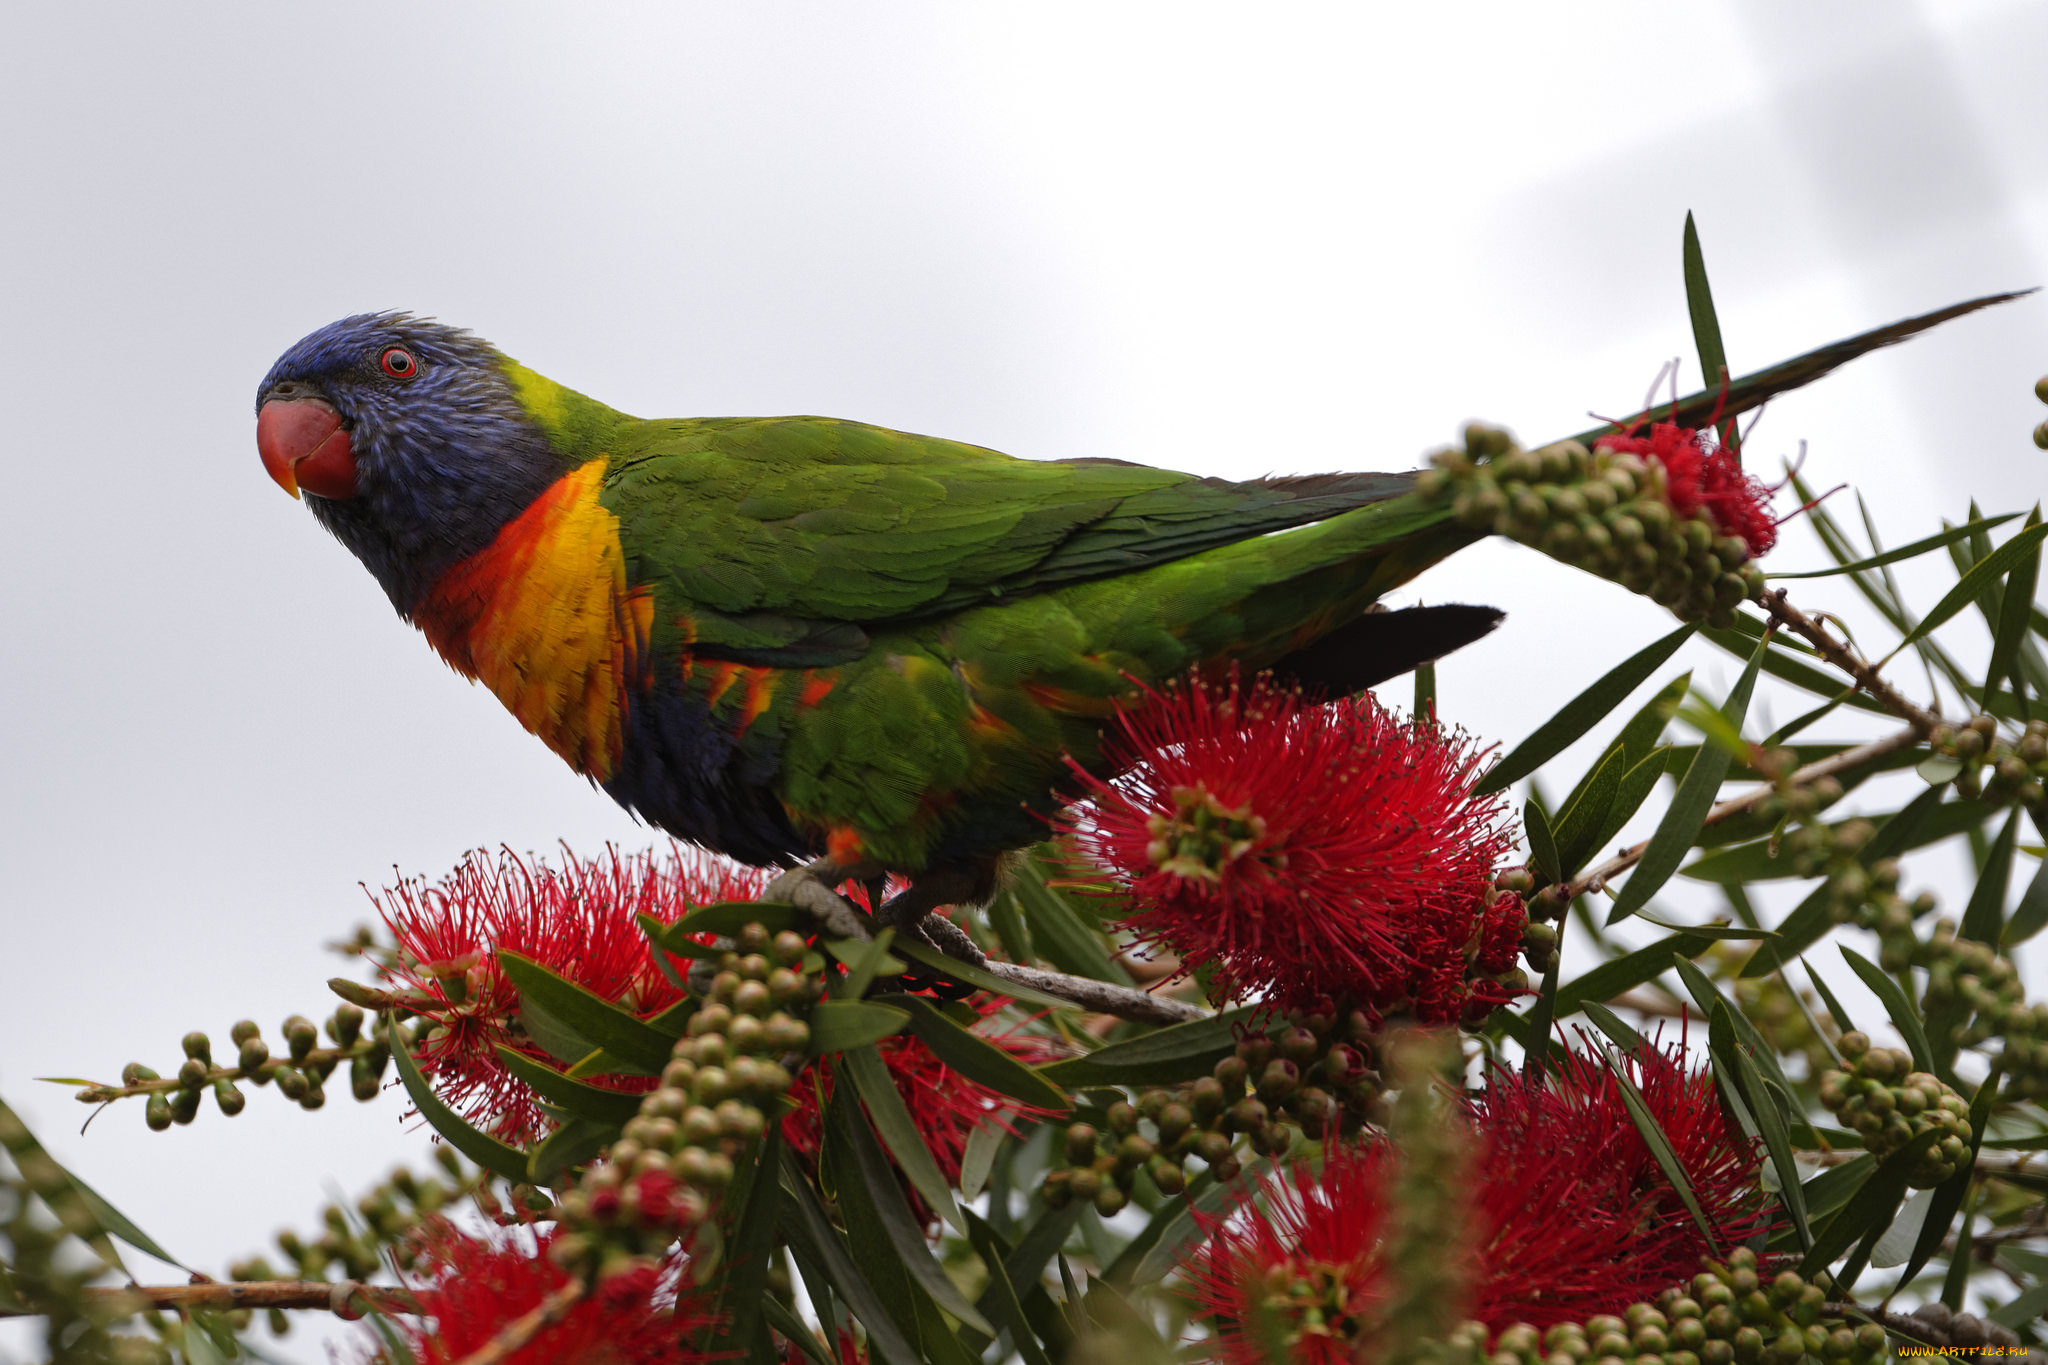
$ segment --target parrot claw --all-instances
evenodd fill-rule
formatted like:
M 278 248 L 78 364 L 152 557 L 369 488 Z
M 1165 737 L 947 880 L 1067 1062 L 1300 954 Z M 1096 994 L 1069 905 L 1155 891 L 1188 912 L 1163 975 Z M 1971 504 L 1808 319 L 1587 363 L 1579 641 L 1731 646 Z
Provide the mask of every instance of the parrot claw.
M 782 873 L 772 880 L 761 894 L 761 901 L 793 905 L 809 913 L 823 930 L 834 937 L 864 940 L 873 937 L 868 918 L 834 888 L 853 871 L 828 858 Z

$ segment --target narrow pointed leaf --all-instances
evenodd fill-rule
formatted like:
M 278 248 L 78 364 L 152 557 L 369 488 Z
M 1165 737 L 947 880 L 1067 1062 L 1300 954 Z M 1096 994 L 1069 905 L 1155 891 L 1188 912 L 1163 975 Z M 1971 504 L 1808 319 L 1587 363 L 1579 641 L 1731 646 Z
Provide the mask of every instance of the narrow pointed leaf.
M 1419 665 L 1414 669 L 1412 715 L 1417 718 L 1434 716 L 1436 703 L 1436 675 L 1434 662 Z
M 883 928 L 873 939 L 863 942 L 852 940 L 824 940 L 825 949 L 846 966 L 846 974 L 836 985 L 835 994 L 841 999 L 858 1001 L 865 994 L 877 975 L 901 976 L 905 964 L 890 955 L 889 949 L 895 938 L 894 928 Z
M 1530 847 L 1532 864 L 1543 883 L 1550 884 L 1566 880 L 1560 868 L 1558 853 L 1548 820 L 1540 803 L 1533 796 L 1524 803 L 1523 814 L 1524 832 Z
M 989 1292 L 995 1297 L 998 1316 L 1008 1329 L 1013 1344 L 1027 1365 L 1052 1365 L 1050 1360 L 1024 1312 L 1021 1300 L 1004 1267 L 1004 1254 L 993 1231 L 986 1222 L 970 1211 L 966 1211 L 970 1243 L 982 1260 L 990 1279 Z
M 1712 1255 L 1719 1256 L 1719 1242 L 1714 1229 L 1705 1216 L 1686 1171 L 1636 1086 L 1611 1052 L 1606 1053 L 1608 1069 L 1616 1081 L 1632 1122 L 1659 1167 L 1687 1210 L 1705 1240 Z
M 842 1060 L 870 1120 L 877 1119 L 877 1106 L 873 1076 L 862 1076 L 865 1070 L 881 1071 L 880 1085 L 894 1101 L 902 1124 L 910 1128 L 910 1141 L 930 1169 L 944 1203 L 937 1205 L 909 1167 L 896 1141 L 890 1139 L 883 1121 L 871 1128 L 861 1119 L 859 1107 L 835 1094 L 832 1119 L 859 1174 L 858 1189 L 849 1189 L 844 1181 L 837 1193 L 842 1204 L 853 1198 L 866 1201 L 913 1280 L 943 1309 L 961 1322 L 993 1337 L 996 1332 L 933 1259 L 921 1222 L 911 1212 L 875 1134 L 881 1131 L 899 1168 L 907 1173 L 933 1210 L 952 1215 L 947 1221 L 964 1233 L 968 1228 L 923 1141 L 919 1139 L 881 1060 L 871 1049 L 865 1049 Z M 872 1069 L 856 1059 L 873 1058 Z
M 1009 980 L 963 962 L 918 941 L 907 939 L 892 943 L 893 953 L 942 972 L 961 982 L 992 993 L 1050 1008 L 1071 1010 L 1075 1007 L 1072 1001 Z
M 1132 1084 L 1164 1085 L 1195 1079 L 1210 1072 L 1216 1062 L 1236 1048 L 1239 1024 L 1249 1021 L 1256 1007 L 1246 1006 L 1206 1018 L 1170 1026 L 1039 1069 L 1042 1077 L 1065 1086 Z
M 1730 375 L 1693 214 L 1688 210 L 1683 235 L 1682 260 L 1688 310 L 1701 368 L 1702 381 L 1708 389 L 1717 388 Z
M 1816 1229 L 1814 1243 L 1799 1266 L 1800 1274 L 1810 1276 L 1834 1261 L 1867 1235 L 1888 1226 L 1899 1208 L 1910 1179 L 1922 1156 L 1939 1142 L 1944 1130 L 1930 1128 L 1909 1140 L 1907 1144 L 1876 1165 L 1834 1216 L 1824 1225 Z M 1810 1194 L 1817 1181 L 1807 1187 Z
M 977 1200 L 986 1184 L 997 1154 L 1010 1136 L 1000 1121 L 1002 1114 L 990 1114 L 970 1131 L 962 1156 L 959 1189 L 962 1198 L 969 1201 Z
M 67 1188 L 84 1206 L 92 1225 L 84 1228 L 66 1227 L 88 1244 L 112 1267 L 122 1267 L 121 1259 L 109 1240 L 111 1235 L 164 1262 L 189 1270 L 127 1217 L 53 1157 L 12 1108 L 0 1100 L 0 1129 L 6 1130 L 5 1146 L 30 1188 L 47 1203 Z M 48 1174 L 52 1180 L 35 1178 L 36 1169 Z
M 1599 760 L 1583 782 L 1579 791 L 1558 817 L 1554 829 L 1546 830 L 1553 843 L 1552 857 L 1558 868 L 1558 880 L 1567 880 L 1575 876 L 1604 841 L 1610 809 L 1620 794 L 1627 767 L 1626 756 L 1617 744 Z
M 949 1184 L 920 1133 L 885 1062 L 871 1044 L 843 1052 L 837 1066 L 859 1096 L 875 1129 L 929 1209 L 957 1230 L 965 1230 Z M 953 1307 L 941 1300 L 950 1312 Z M 976 1325 L 983 1325 L 977 1314 Z
M 1619 1047 L 1631 1052 L 1640 1051 L 1645 1045 L 1641 1035 L 1604 1005 L 1589 1001 L 1582 1008 L 1586 1016 Z
M 1814 969 L 1802 958 L 1801 963 L 1838 1029 L 1845 1033 L 1855 1030 L 1854 1023 L 1832 991 Z
M 1036 1108 L 1061 1112 L 1072 1109 L 1072 1101 L 1059 1087 L 980 1034 L 963 1027 L 919 996 L 890 997 L 890 1002 L 909 1012 L 911 1029 L 947 1067 L 1006 1096 Z
M 1992 944 L 2000 943 L 2004 930 L 2004 906 L 2009 887 L 2021 811 L 2014 809 L 1994 841 L 1982 867 L 1960 923 L 1959 933 L 1962 937 Z
M 1029 923 L 1035 948 L 1045 959 L 1060 970 L 1098 980 L 1130 985 L 1129 975 L 1113 961 L 1098 931 L 1087 924 L 1063 896 L 1048 884 L 1043 867 L 1037 858 L 1024 858 L 1017 864 L 1008 887 L 997 894 L 1012 896 Z
M 391 1056 L 402 1083 L 418 1112 L 455 1150 L 479 1166 L 514 1182 L 527 1181 L 527 1154 L 476 1129 L 434 1094 L 402 1040 L 395 1038 Z
M 1599 828 L 1584 853 L 1583 860 L 1590 861 L 1609 845 L 1650 796 L 1664 773 L 1666 749 L 1658 748 L 1649 752 L 1622 776 L 1616 793 Z
M 1860 560 L 1821 570 L 1765 574 L 1771 580 L 1786 580 L 1818 578 L 1863 571 L 1910 559 L 1990 529 L 2016 518 L 2019 513 L 2009 513 L 2004 515 L 1976 520 L 1898 548 Z
M 696 909 L 670 925 L 661 940 L 664 947 L 689 940 L 692 935 L 709 934 L 729 937 L 750 923 L 760 923 L 771 935 L 784 930 L 805 931 L 815 929 L 811 917 L 798 907 L 774 902 L 737 901 L 719 903 Z M 688 952 L 686 948 L 674 947 L 671 951 Z
M 527 1158 L 525 1179 L 539 1185 L 553 1185 L 562 1173 L 591 1161 L 620 1137 L 622 1126 L 583 1118 L 571 1118 L 534 1148 Z
M 1533 772 L 1575 742 L 1615 708 L 1696 632 L 1696 626 L 1685 625 L 1656 641 L 1612 669 L 1545 722 L 1483 776 L 1475 788 L 1475 795 L 1485 795 L 1504 790 L 1513 782 Z
M 552 1027 L 580 1037 L 643 1074 L 658 1076 L 670 1058 L 673 1040 L 652 1028 L 638 1017 L 529 958 L 507 949 L 496 954 L 508 978 L 519 992 L 521 1017 L 548 1021 L 539 1029 L 529 1028 L 537 1039 Z M 556 1053 L 563 1061 L 573 1060 L 572 1056 Z
M 1641 910 L 1679 867 L 1703 826 L 1707 814 L 1712 807 L 1730 761 L 1730 753 L 1716 745 L 1702 744 L 1642 857 L 1624 885 L 1607 921 L 1610 926 Z M 1740 729 L 1769 640 L 1760 644 L 1723 706 L 1720 713 Z
M 1895 344 L 1941 323 L 2034 292 L 2021 290 L 1976 298 L 1870 330 L 1815 349 L 1733 381 L 1724 394 L 1717 383 L 1670 404 L 1657 405 L 1618 421 L 1621 426 L 1648 421 L 1673 421 L 1686 426 L 1700 427 L 1719 408 L 1724 419 L 1735 417 L 1783 393 L 1817 380 L 1845 363 L 1884 346 Z M 1614 429 L 1612 423 L 1580 433 L 1577 438 L 1588 445 Z
M 910 1022 L 906 1010 L 866 1002 L 827 999 L 813 1007 L 809 1021 L 811 1032 L 811 1054 L 815 1056 L 843 1053 L 876 1043 L 901 1031 Z
M 774 1295 L 763 1295 L 761 1305 L 762 1315 L 775 1332 L 795 1347 L 814 1365 L 841 1365 L 834 1355 L 828 1355 L 815 1333 Z
M 1706 936 L 1685 932 L 1667 935 L 1640 949 L 1595 967 L 1560 988 L 1557 993 L 1555 1018 L 1563 1019 L 1577 1013 L 1586 1000 L 1606 1001 L 1659 976 L 1670 967 L 1673 954 L 1689 959 L 1704 951 L 1712 940 Z
M 2039 933 L 2043 927 L 2048 927 L 2048 859 L 2043 859 L 2037 866 L 2034 875 L 2015 908 L 2002 936 L 2002 941 L 2008 948 L 2027 941 Z
M 1977 599 L 1989 588 L 1994 586 L 2031 554 L 2036 554 L 2043 538 L 2048 536 L 2048 522 L 2022 530 L 1973 566 L 1962 578 L 1906 636 L 1893 651 L 1893 655 L 1947 621 Z
M 1710 1050 L 1718 1071 L 1727 1071 L 1740 1090 L 1779 1181 L 1779 1195 L 1803 1249 L 1810 1249 L 1814 1240 L 1805 1205 L 1799 1170 L 1794 1158 L 1789 1126 L 1778 1095 L 1772 1092 L 1752 1056 L 1738 1041 L 1730 1016 L 1734 1013 L 1723 999 L 1716 999 L 1710 1013 Z
M 1856 690 L 1852 682 L 1846 686 L 1842 678 L 1806 663 L 1782 647 L 1774 646 L 1763 657 L 1762 670 L 1781 680 L 1818 696 L 1828 698 L 1830 705 L 1844 705 L 1875 714 L 1890 716 L 1889 711 L 1878 701 Z M 1737 657 L 1747 657 L 1752 651 L 1755 637 L 1744 631 L 1709 628 L 1702 629 L 1703 636 Z
M 1769 939 L 1776 936 L 1775 931 L 1732 925 L 1724 921 L 1703 925 L 1689 925 L 1668 921 L 1643 911 L 1636 917 L 1644 922 L 1663 929 L 1720 940 L 1749 941 Z
M 763 1302 L 770 1299 L 768 1284 L 776 1243 L 775 1238 L 784 1192 L 778 1177 L 783 1131 L 779 1123 L 770 1123 L 761 1141 L 744 1157 L 753 1175 L 746 1188 L 743 1205 L 736 1211 L 718 1309 L 723 1322 L 712 1356 L 742 1355 L 758 1333 Z
M 855 1264 L 839 1234 L 826 1217 L 809 1182 L 784 1152 L 781 1177 L 786 1196 L 779 1210 L 781 1230 L 811 1263 L 822 1269 L 834 1291 L 867 1330 L 870 1346 L 890 1365 L 919 1365 L 921 1358 L 884 1306 L 880 1296 Z
M 590 1120 L 620 1127 L 639 1113 L 642 1095 L 606 1089 L 589 1084 L 500 1044 L 495 1049 L 500 1062 L 508 1071 L 550 1102 Z
M 1901 986 L 1879 967 L 1845 945 L 1840 945 L 1840 952 L 1851 967 L 1883 1004 L 1895 1028 L 1906 1042 L 1913 1057 L 1916 1069 L 1927 1072 L 1934 1071 L 1933 1055 L 1921 1021 Z

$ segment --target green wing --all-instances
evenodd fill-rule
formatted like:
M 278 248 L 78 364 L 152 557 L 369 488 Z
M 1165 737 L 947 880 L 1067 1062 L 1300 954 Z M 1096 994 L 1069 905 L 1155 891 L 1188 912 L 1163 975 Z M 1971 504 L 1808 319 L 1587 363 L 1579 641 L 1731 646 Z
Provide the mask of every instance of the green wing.
M 834 419 L 790 417 L 627 422 L 617 432 L 602 501 L 619 517 L 631 582 L 652 587 L 657 603 L 688 604 L 698 652 L 783 667 L 842 663 L 864 653 L 870 633 L 1064 585 L 1117 576 L 1332 515 L 1407 492 L 1412 476 L 1401 474 L 1326 475 L 1233 482 L 1109 461 L 1041 462 L 1016 459 L 987 449 Z

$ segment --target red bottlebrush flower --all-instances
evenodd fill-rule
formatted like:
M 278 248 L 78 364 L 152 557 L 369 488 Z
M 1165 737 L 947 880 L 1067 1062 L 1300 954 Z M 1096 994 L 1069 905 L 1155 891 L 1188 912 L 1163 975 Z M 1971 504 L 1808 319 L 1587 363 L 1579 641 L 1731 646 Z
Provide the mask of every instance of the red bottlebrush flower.
M 915 1034 L 898 1034 L 876 1045 L 923 1141 L 948 1182 L 958 1183 L 967 1140 L 973 1129 L 1007 1109 L 1035 1119 L 1050 1112 L 1026 1106 L 950 1068 Z M 790 1094 L 797 1104 L 782 1120 L 785 1139 L 806 1164 L 814 1167 L 820 1147 L 823 1103 L 834 1093 L 834 1075 L 829 1063 L 800 1078 Z M 1028 1066 L 1051 1060 L 1055 1050 L 1051 1040 L 1015 1029 L 980 1035 Z M 1008 1002 L 988 996 L 977 1007 L 985 1020 Z M 1007 1118 L 997 1120 L 1006 1131 L 1015 1133 Z M 915 1190 L 910 1190 L 914 1209 L 918 1212 Z
M 1711 1249 L 1631 1122 L 1614 1075 L 1591 1057 L 1568 1056 L 1561 1073 L 1532 1084 L 1501 1071 L 1465 1107 L 1474 1145 L 1470 1182 L 1472 1220 L 1467 1312 L 1494 1333 L 1520 1321 L 1541 1327 L 1621 1310 L 1679 1283 L 1768 1226 L 1761 1210 L 1758 1146 L 1725 1124 L 1710 1075 L 1687 1075 L 1681 1051 L 1632 1055 L 1623 1063 L 1687 1173 L 1717 1245 Z M 1224 1217 L 1204 1217 L 1208 1246 L 1185 1268 L 1194 1300 L 1217 1327 L 1212 1356 L 1228 1365 L 1264 1365 L 1277 1332 L 1294 1361 L 1348 1363 L 1377 1326 L 1377 1309 L 1392 1289 L 1379 1251 L 1399 1179 L 1399 1153 L 1385 1142 L 1329 1150 L 1319 1171 L 1304 1161 L 1267 1183 L 1262 1204 L 1246 1199 Z
M 428 1317 L 389 1319 L 417 1360 L 429 1365 L 460 1361 L 489 1344 L 505 1325 L 535 1308 L 572 1279 L 548 1257 L 553 1232 L 473 1235 L 443 1220 L 425 1230 L 420 1262 L 423 1278 L 414 1291 Z M 509 1365 L 696 1365 L 711 1358 L 687 1344 L 716 1323 L 703 1299 L 693 1291 L 679 1298 L 679 1262 L 663 1267 L 649 1265 L 601 1280 L 593 1292 L 503 1360 Z M 390 1356 L 380 1351 L 367 1359 L 383 1363 Z
M 1215 998 L 1254 993 L 1275 1009 L 1347 1003 L 1383 1013 L 1404 1007 L 1425 1023 L 1454 1022 L 1479 1001 L 1506 999 L 1514 987 L 1491 982 L 1475 996 L 1469 977 L 1507 971 L 1524 922 L 1518 900 L 1495 897 L 1489 885 L 1495 864 L 1513 842 L 1501 799 L 1470 796 L 1481 756 L 1467 738 L 1427 720 L 1401 721 L 1367 693 L 1316 706 L 1262 674 L 1245 687 L 1234 674 L 1224 685 L 1195 680 L 1149 696 L 1145 705 L 1122 714 L 1107 755 L 1123 772 L 1109 781 L 1080 772 L 1090 803 L 1069 813 L 1065 826 L 1084 857 L 1125 882 L 1136 912 L 1127 922 L 1140 938 L 1176 953 L 1187 969 L 1213 968 Z
M 837 1333 L 836 1356 L 842 1365 L 868 1365 L 868 1354 L 864 1346 L 857 1341 L 851 1331 L 843 1328 Z M 784 1365 L 809 1365 L 810 1357 L 793 1341 L 787 1341 L 785 1345 Z
M 529 1087 L 506 1072 L 495 1051 L 497 1044 L 542 1060 L 547 1056 L 517 1025 L 518 996 L 495 956 L 500 948 L 518 952 L 644 1018 L 674 1004 L 683 994 L 657 966 L 636 915 L 672 922 L 698 905 L 756 897 L 771 874 L 672 842 L 664 859 L 652 851 L 580 860 L 565 848 L 561 869 L 502 850 L 496 858 L 474 852 L 436 886 L 405 878 L 374 899 L 401 952 L 388 973 L 435 1002 L 423 1010 L 437 1022 L 418 1061 L 439 1092 L 471 1122 L 510 1142 L 523 1143 L 545 1132 L 547 1124 Z M 653 1088 L 653 1078 L 603 1077 L 593 1082 L 632 1092 Z
M 1772 489 L 1760 479 L 1744 472 L 1736 455 L 1716 439 L 1711 428 L 1691 429 L 1672 423 L 1654 423 L 1645 438 L 1629 434 L 1604 436 L 1596 442 L 1596 449 L 1635 454 L 1659 462 L 1665 470 L 1667 497 L 1674 512 L 1689 517 L 1704 509 L 1709 520 L 1724 535 L 1743 539 L 1751 557 L 1760 557 L 1775 547 L 1778 526 L 1771 514 Z

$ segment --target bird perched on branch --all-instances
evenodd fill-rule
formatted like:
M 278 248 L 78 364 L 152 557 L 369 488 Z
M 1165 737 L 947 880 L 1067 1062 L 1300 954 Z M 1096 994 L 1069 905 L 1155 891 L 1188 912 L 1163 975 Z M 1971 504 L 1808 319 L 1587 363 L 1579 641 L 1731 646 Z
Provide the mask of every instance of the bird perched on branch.
M 988 895 L 1000 854 L 1040 840 L 1065 791 L 1066 757 L 1099 772 L 1101 727 L 1144 686 L 1235 661 L 1334 695 L 1356 692 L 1474 640 L 1501 616 L 1477 605 L 1373 610 L 1378 597 L 1478 536 L 1410 494 L 1412 475 L 1368 472 L 1225 481 L 1112 461 L 1027 461 L 968 445 L 821 417 L 640 420 L 538 376 L 469 333 L 400 313 L 353 316 L 318 330 L 285 352 L 258 389 L 258 442 L 265 469 L 351 551 L 451 667 L 490 688 L 527 729 L 624 806 L 676 836 L 760 865 L 814 860 L 803 878 L 827 885 L 896 871 L 912 881 L 884 917 L 910 928 L 932 908 Z

